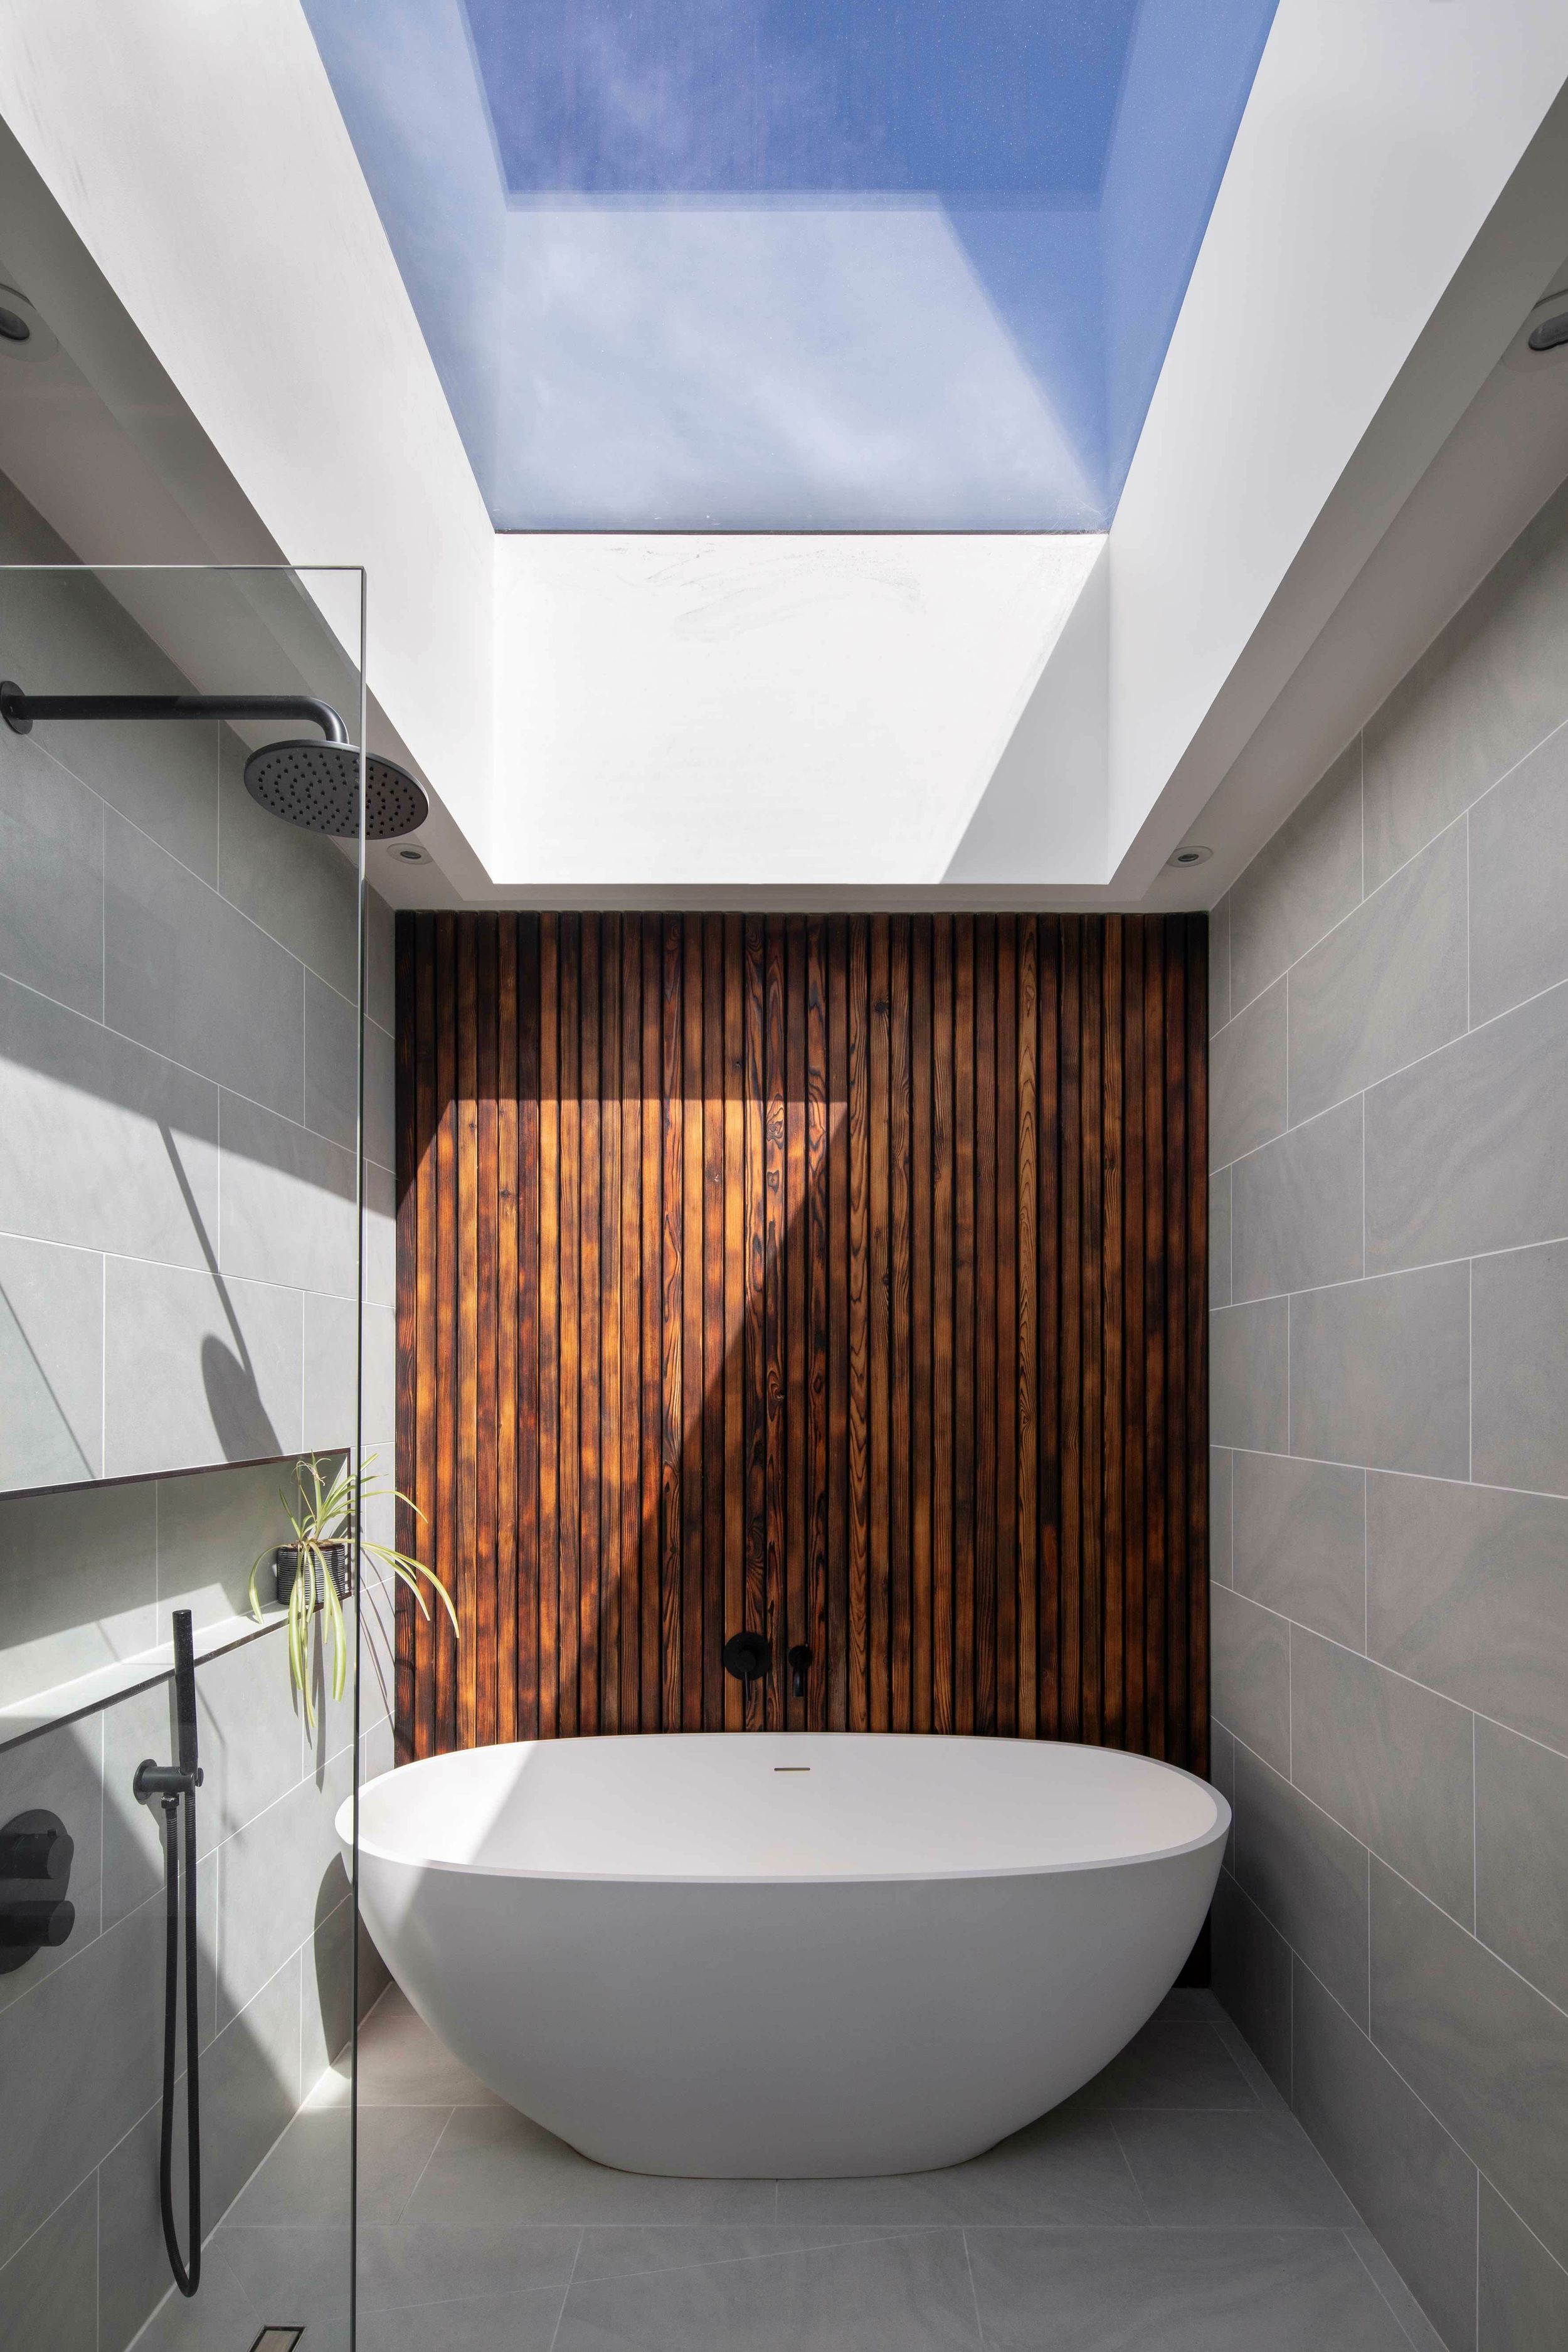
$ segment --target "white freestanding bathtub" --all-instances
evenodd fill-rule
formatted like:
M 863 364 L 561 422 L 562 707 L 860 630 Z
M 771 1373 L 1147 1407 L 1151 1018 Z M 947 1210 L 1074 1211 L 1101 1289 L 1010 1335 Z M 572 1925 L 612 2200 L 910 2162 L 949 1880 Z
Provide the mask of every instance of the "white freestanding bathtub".
M 1063 2099 L 1110 2061 L 1169 1990 L 1204 1920 L 1218 1874 L 1229 1809 L 1207 1784 L 1173 1768 L 1118 1751 L 1026 1740 L 911 1736 L 713 1734 L 608 1737 L 489 1747 L 421 1761 L 370 1781 L 361 1792 L 361 1891 L 364 1919 L 396 1980 L 441 2040 L 500 2096 L 593 2159 L 637 2173 L 773 2177 L 886 2174 L 946 2166 L 973 2157 Z

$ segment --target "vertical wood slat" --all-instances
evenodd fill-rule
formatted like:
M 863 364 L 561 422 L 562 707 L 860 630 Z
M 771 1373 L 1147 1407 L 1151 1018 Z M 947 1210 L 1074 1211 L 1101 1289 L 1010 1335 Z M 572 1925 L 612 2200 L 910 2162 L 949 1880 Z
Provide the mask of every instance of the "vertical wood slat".
M 452 1584 L 464 1638 L 398 1604 L 395 1685 L 400 1756 L 487 1739 L 668 1727 L 937 1728 L 1100 1739 L 1207 1765 L 1205 971 L 1202 921 L 1184 918 L 406 915 L 397 919 L 398 1424 L 399 1537 Z M 776 1660 L 771 1682 L 746 1694 L 720 1669 L 722 1640 L 743 1624 L 767 1628 Z M 784 1653 L 800 1640 L 814 1653 L 804 1697 L 793 1698 Z

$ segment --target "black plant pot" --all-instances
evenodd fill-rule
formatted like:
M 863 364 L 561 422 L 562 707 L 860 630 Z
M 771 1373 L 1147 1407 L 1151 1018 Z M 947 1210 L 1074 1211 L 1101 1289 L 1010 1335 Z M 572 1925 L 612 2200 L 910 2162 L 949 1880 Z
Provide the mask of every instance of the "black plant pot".
M 346 1539 L 326 1542 L 318 1547 L 327 1559 L 340 1599 L 348 1600 L 353 1591 L 353 1570 L 350 1546 Z M 276 1596 L 279 1604 L 287 1605 L 300 1570 L 300 1546 L 292 1544 L 278 1546 L 275 1554 Z

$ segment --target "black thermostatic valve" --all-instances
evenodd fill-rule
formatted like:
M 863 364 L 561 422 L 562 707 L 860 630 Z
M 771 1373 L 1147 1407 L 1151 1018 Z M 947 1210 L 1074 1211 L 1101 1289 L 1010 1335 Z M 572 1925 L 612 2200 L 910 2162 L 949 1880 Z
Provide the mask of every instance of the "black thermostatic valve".
M 0 1828 L 0 1974 L 24 1967 L 39 1950 L 59 1947 L 67 1941 L 75 1926 L 75 1907 L 66 1896 L 75 1846 L 59 1818 L 45 1810 L 31 1810 L 15 1815 Z

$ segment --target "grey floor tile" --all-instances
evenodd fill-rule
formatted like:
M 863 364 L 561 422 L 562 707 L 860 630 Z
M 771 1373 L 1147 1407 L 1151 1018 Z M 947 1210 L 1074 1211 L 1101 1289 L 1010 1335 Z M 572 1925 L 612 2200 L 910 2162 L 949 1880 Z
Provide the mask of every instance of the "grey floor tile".
M 574 2278 L 584 2281 L 728 2262 L 742 2262 L 858 2242 L 929 2226 L 923 2223 L 799 2223 L 624 2226 L 594 2224 L 583 2230 Z
M 1136 2223 L 1144 2217 L 1110 2117 L 1090 2103 L 1108 2078 L 1103 2074 L 1092 2086 L 972 2161 L 951 2168 L 877 2179 L 780 2181 L 777 2217 L 787 2221 L 1039 2223 L 1047 2221 Z M 1177 2038 L 1213 2035 L 1211 2027 L 1146 2028 L 1151 2034 Z
M 507 2298 L 467 2298 L 423 2306 L 362 2314 L 357 2329 L 356 2352 L 552 2352 L 556 2346 L 564 2289 L 553 2286 Z
M 336 2223 L 276 2224 L 255 2226 L 225 2221 L 210 2242 L 254 2309 L 314 2330 L 346 2318 L 350 2303 L 353 2242 L 346 2218 Z M 367 2237 L 381 2233 L 362 2230 L 359 2242 L 363 2250 Z M 362 2253 L 361 2297 L 364 2291 L 364 2265 Z
M 1143 2107 L 1198 2109 L 1243 2109 L 1256 2107 L 1258 2099 L 1210 2023 L 1152 2020 L 1079 2096 L 1087 2104 L 1104 2108 Z
M 304 2224 L 329 2225 L 347 2218 L 349 2196 L 349 2117 L 343 2110 L 304 2110 L 294 2117 L 233 2207 L 227 2219 L 235 2225 Z M 358 2154 L 359 2215 L 363 2224 L 390 2224 L 398 2221 L 429 2165 L 449 2116 L 437 2108 L 367 2110 L 360 2118 Z
M 359 2043 L 359 2095 L 361 2106 L 504 2106 L 504 2103 L 450 2053 L 413 2009 L 399 1988 L 393 1985 L 362 2022 Z M 347 2083 L 334 2076 L 319 2087 L 318 2103 L 330 2104 L 347 2095 Z
M 1363 2225 L 1347 2229 L 1346 2236 L 1400 2324 L 1415 2352 L 1451 2352 L 1423 2310 L 1377 2238 Z
M 497 2301 L 566 2283 L 574 2273 L 583 2233 L 575 2225 L 526 2225 L 503 2228 L 405 2222 L 394 2227 L 363 2229 L 359 2234 L 360 2302 L 363 2310 L 378 2310 L 482 2294 Z
M 410 2220 L 491 2225 L 525 2222 L 765 2221 L 773 2219 L 776 2194 L 773 2181 L 673 2179 L 618 2171 L 592 2162 L 510 2107 L 457 2108 L 420 2179 L 407 2209 Z M 382 2110 L 381 2114 L 437 2113 L 433 2110 Z
M 1411 2352 L 1407 2339 L 1342 2231 L 1237 2231 L 1160 2228 L 1108 2240 L 1105 2233 L 1074 2231 L 974 2233 L 968 2240 L 986 2352 Z
M 195 2299 L 187 2302 L 171 2286 L 135 2342 L 135 2352 L 248 2352 L 265 2322 L 291 2316 L 289 2281 L 274 2279 L 273 2291 L 258 2311 L 227 2267 L 220 2242 L 215 2240 L 205 2250 L 201 2288 Z M 342 2332 L 312 2333 L 309 2352 L 347 2352 L 346 2326 Z M 99 2352 L 121 2352 L 123 2341 L 100 2328 Z
M 627 2278 L 574 2281 L 568 2294 L 554 2352 L 976 2352 L 978 2335 L 970 2271 L 961 2231 L 917 2231 L 798 2253 L 678 2269 Z
M 1252 2113 L 1184 2113 L 1147 2110 L 1126 2111 L 1116 2117 L 1116 2129 L 1152 2221 L 1162 2225 L 1346 2227 L 1357 2222 L 1353 2209 L 1297 2120 L 1279 2109 Z

